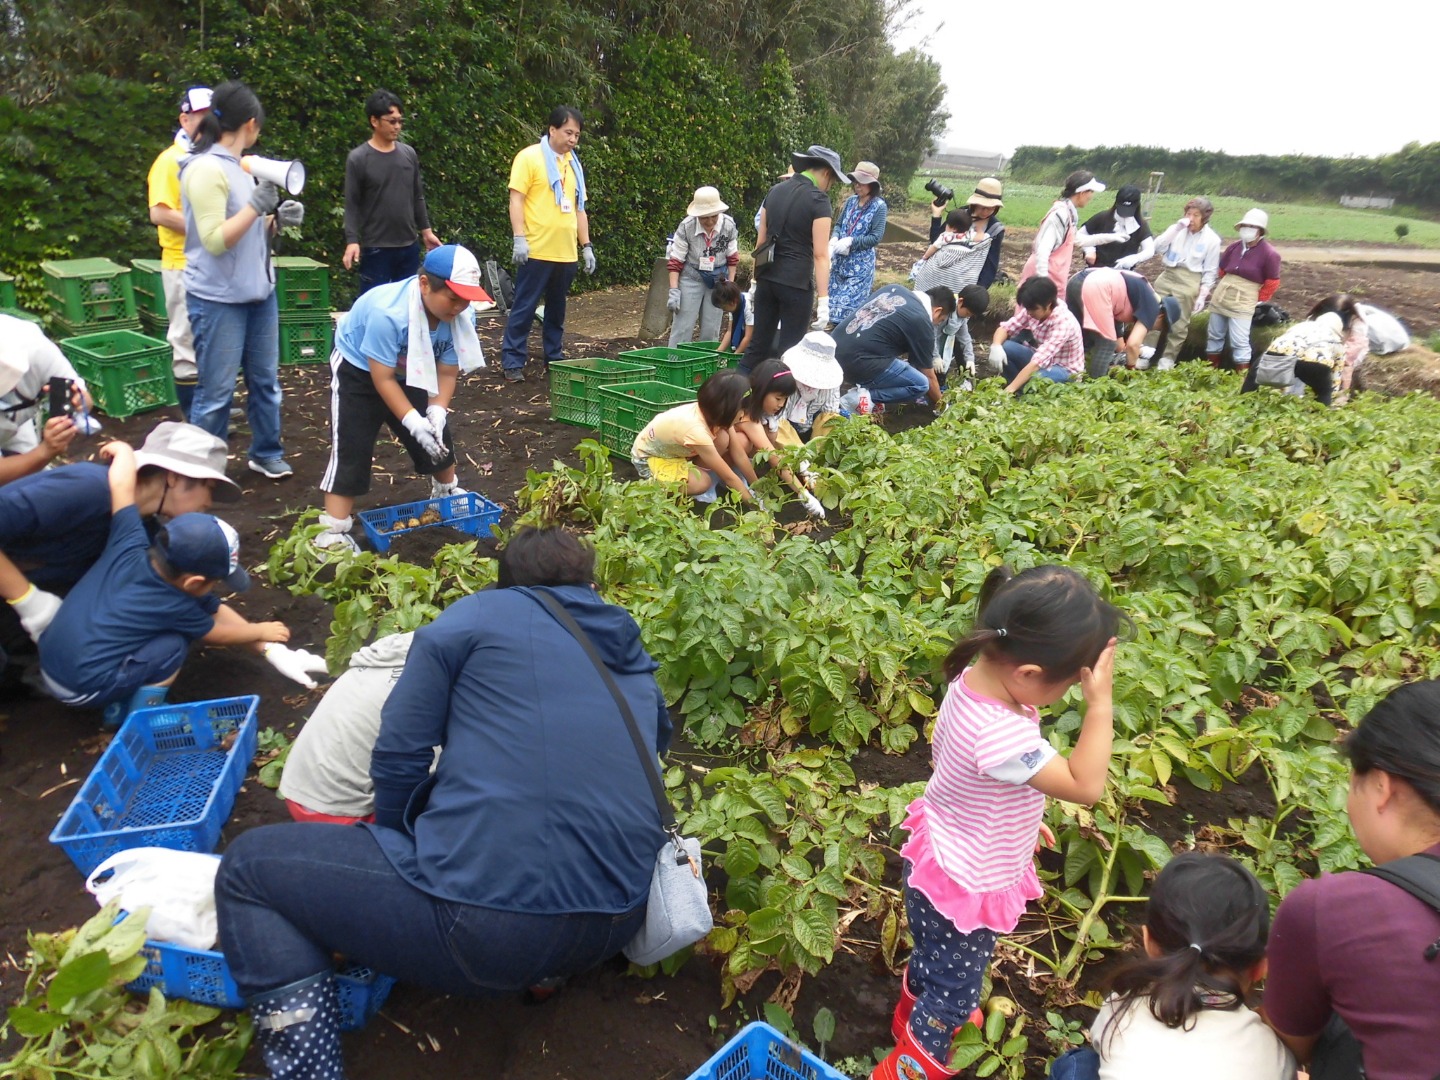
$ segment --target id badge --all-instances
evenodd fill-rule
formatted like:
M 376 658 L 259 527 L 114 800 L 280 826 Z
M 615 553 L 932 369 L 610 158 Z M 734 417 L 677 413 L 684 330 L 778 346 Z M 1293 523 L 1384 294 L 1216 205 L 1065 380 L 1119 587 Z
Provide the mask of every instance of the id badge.
M 560 205 L 561 212 L 565 214 L 570 214 L 574 212 L 573 202 L 569 196 L 563 196 Z
M 715 257 L 711 256 L 704 256 L 699 259 L 699 270 L 706 272 L 713 272 L 715 268 Z

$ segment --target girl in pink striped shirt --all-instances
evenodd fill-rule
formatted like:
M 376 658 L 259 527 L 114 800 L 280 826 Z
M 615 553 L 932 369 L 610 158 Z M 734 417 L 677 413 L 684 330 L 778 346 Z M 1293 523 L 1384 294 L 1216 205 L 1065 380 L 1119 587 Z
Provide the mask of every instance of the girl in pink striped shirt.
M 898 1045 L 872 1074 L 872 1080 L 936 1080 L 957 1075 L 947 1068 L 953 1036 L 978 1007 L 980 987 L 999 935 L 1013 930 L 1028 901 L 1042 894 L 1033 861 L 1046 796 L 1089 805 L 1103 794 L 1113 740 L 1111 683 L 1117 631 L 1128 617 L 1100 597 L 1083 575 L 1049 564 L 1014 573 L 1004 565 L 991 572 L 980 591 L 978 621 L 952 649 L 943 668 L 950 683 L 933 732 L 934 774 L 904 823 L 911 835 L 903 848 L 906 910 L 915 944 L 891 1027 Z M 1059 755 L 1042 735 L 1038 709 L 1057 703 L 1078 682 L 1087 705 L 1081 731 L 1070 757 Z

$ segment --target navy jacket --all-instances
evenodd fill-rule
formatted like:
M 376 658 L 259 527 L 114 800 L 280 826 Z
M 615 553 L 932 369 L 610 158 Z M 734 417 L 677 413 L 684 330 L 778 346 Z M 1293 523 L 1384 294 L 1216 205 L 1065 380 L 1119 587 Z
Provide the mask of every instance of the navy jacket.
M 487 590 L 456 602 L 416 635 L 403 672 L 386 704 L 371 766 L 377 821 L 370 829 L 395 869 L 416 887 L 443 900 L 534 914 L 630 912 L 646 901 L 657 851 L 664 840 L 657 807 L 620 711 L 580 645 L 526 589 Z M 672 734 L 666 705 L 653 673 L 658 666 L 641 645 L 638 626 L 625 609 L 607 603 L 586 586 L 548 588 L 590 636 L 625 696 L 648 745 L 663 754 Z M 433 778 L 428 775 L 434 745 L 443 747 Z

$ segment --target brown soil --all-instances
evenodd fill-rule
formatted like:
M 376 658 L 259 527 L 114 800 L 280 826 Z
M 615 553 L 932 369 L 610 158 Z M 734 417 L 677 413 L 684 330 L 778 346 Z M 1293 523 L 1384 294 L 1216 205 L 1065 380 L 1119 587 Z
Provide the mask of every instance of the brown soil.
M 578 979 L 543 1005 L 528 1006 L 517 1000 L 475 1002 L 438 996 L 410 986 L 397 987 L 382 1015 L 364 1031 L 346 1037 L 347 1068 L 357 1080 L 397 1076 L 510 1078 L 514 1080 L 619 1075 L 653 1078 L 686 1078 L 776 987 L 774 976 L 763 979 L 739 1009 L 721 1013 L 718 976 L 709 963 L 695 959 L 674 978 L 639 981 L 614 964 Z M 95 908 L 73 866 L 46 838 L 104 745 L 94 712 L 71 710 L 39 697 L 0 701 L 0 954 L 22 955 L 27 929 L 52 930 L 84 921 Z M 529 468 L 546 469 L 557 459 L 576 461 L 575 446 L 591 432 L 550 421 L 547 386 L 534 375 L 524 384 L 505 385 L 498 372 L 500 323 L 487 319 L 481 333 L 493 366 L 465 381 L 453 419 L 463 484 L 509 504 Z M 222 512 L 241 534 L 243 551 L 252 564 L 262 563 L 272 541 L 288 531 L 298 512 L 318 502 L 318 482 L 328 454 L 328 372 L 322 367 L 285 368 L 285 432 L 296 477 L 276 485 L 244 470 L 247 432 L 233 438 L 230 472 L 245 488 L 244 500 Z M 830 1058 L 864 1054 L 887 1043 L 889 1015 L 898 985 L 872 945 L 857 943 L 819 976 L 806 980 L 796 1005 L 797 1026 L 808 1033 L 815 1010 L 827 1005 L 840 1020 Z M 261 724 L 293 734 L 320 695 L 301 691 L 259 661 L 227 650 L 195 649 L 173 691 L 175 701 L 259 693 Z M 570 355 L 610 355 L 635 345 L 644 291 L 630 288 L 575 298 L 571 319 Z M 236 604 L 251 619 L 281 619 L 291 627 L 295 644 L 323 651 L 330 617 L 327 604 L 269 588 L 257 574 L 255 584 Z M 361 508 L 420 498 L 426 488 L 410 474 L 399 445 L 385 441 L 378 449 L 376 487 Z M 1167 840 L 1180 839 L 1187 812 L 1202 822 L 1245 811 L 1257 800 L 1243 789 L 1215 800 L 1186 790 L 1172 820 L 1156 823 Z M 251 778 L 226 829 L 226 839 L 259 824 L 288 820 L 280 801 Z M 863 779 L 888 784 L 924 777 L 928 758 L 922 748 L 900 760 L 865 750 L 856 761 Z M 1436 388 L 1436 357 L 1412 351 L 1375 368 L 1395 371 L 1393 386 Z M 1378 286 L 1366 295 L 1422 328 L 1437 326 L 1433 293 L 1425 297 L 1430 321 L 1422 323 L 1420 290 L 1390 296 Z M 425 559 L 451 532 L 437 528 L 402 539 L 394 548 L 405 558 Z M 107 424 L 107 433 L 137 444 L 162 415 L 153 413 Z M 1001 980 L 1033 1010 L 1042 1002 L 1019 968 L 1004 967 Z M 0 972 L 0 1005 L 14 1001 L 20 984 L 8 967 Z M 1308 266 L 1303 273 L 1317 274 L 1305 296 L 1331 291 L 1338 280 Z M 1017 274 L 1025 245 L 1018 236 L 1008 246 L 1004 269 Z M 885 250 L 881 266 L 906 264 L 916 253 Z M 911 424 L 920 411 L 901 409 L 886 423 Z

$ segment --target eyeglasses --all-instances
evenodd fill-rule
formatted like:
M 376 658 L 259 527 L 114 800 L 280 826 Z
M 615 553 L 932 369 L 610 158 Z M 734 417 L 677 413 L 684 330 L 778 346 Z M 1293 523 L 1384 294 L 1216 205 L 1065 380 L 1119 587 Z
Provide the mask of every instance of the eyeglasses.
M 404 121 L 403 117 L 395 117 L 385 116 L 378 119 L 395 126 L 399 126 L 403 125 Z

